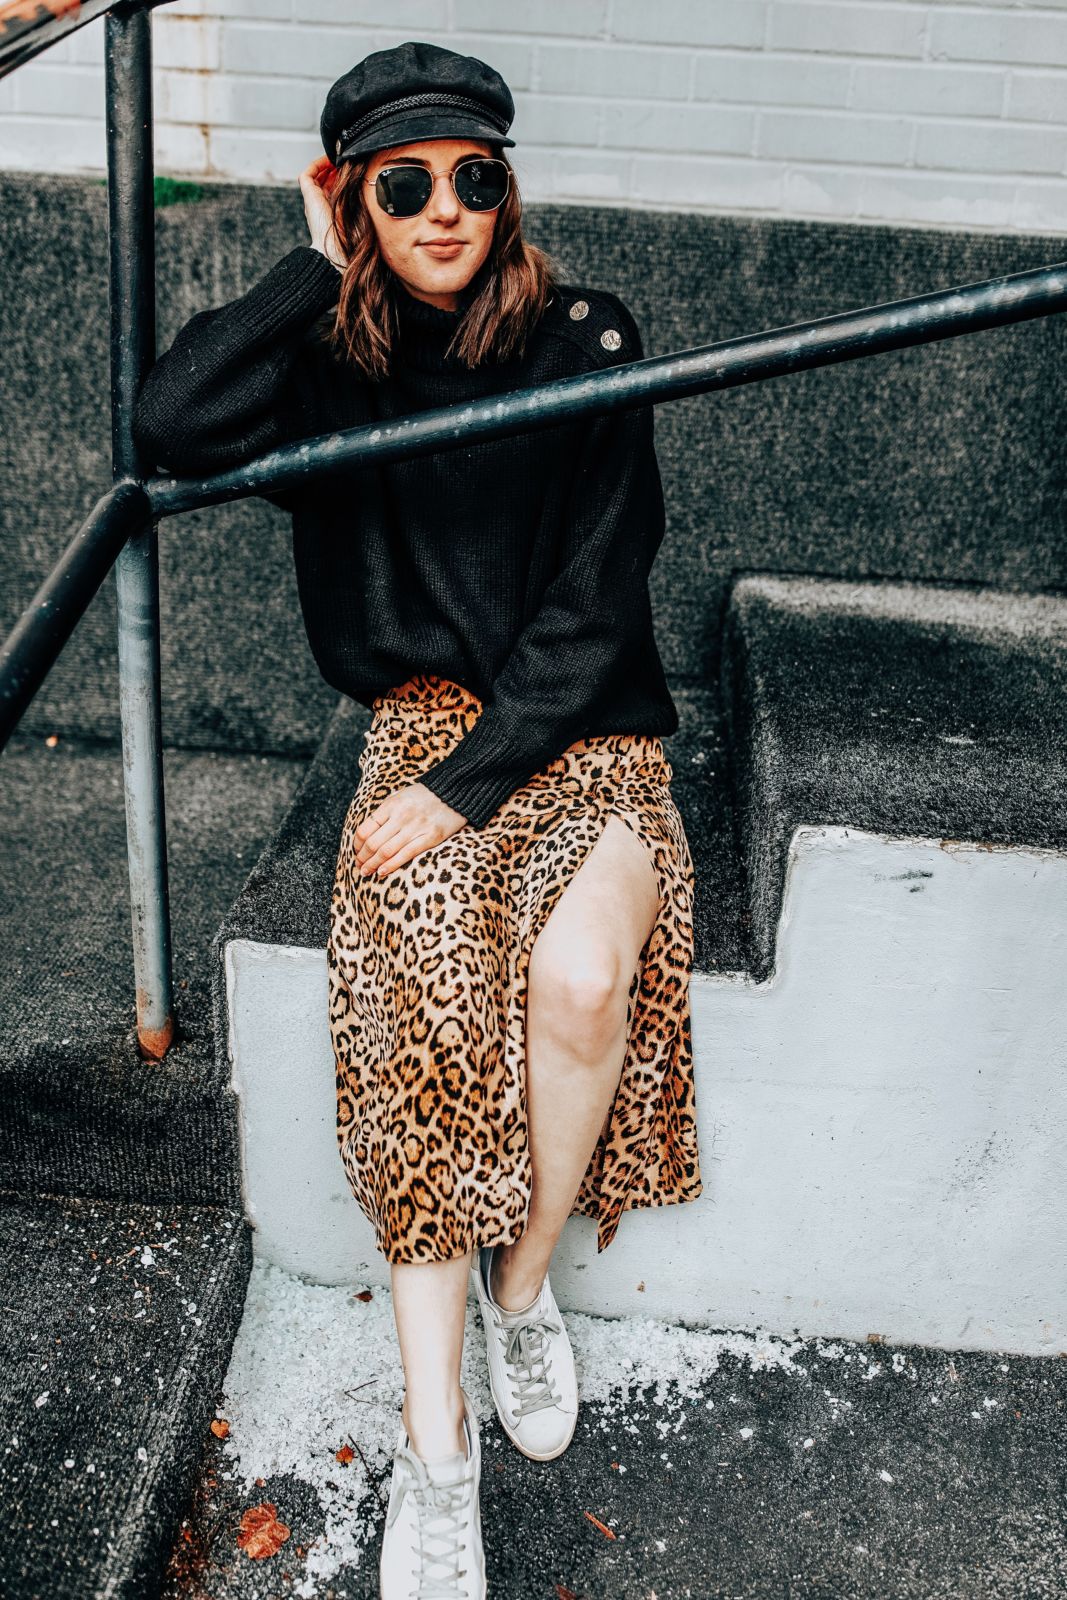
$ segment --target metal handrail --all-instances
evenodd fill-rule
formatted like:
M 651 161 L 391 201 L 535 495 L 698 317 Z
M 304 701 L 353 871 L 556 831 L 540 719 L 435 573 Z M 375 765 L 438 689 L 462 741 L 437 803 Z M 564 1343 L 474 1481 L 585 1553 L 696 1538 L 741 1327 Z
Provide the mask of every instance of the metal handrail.
M 154 352 L 154 233 L 150 8 L 160 0 L 43 0 L 31 10 L 13 0 L 0 0 L 0 76 L 22 65 L 75 29 L 104 16 L 107 139 L 113 490 L 98 503 L 14 628 L 5 657 L 4 696 L 8 724 L 24 710 L 108 570 L 115 567 L 123 779 L 127 830 L 137 1042 L 142 1055 L 155 1061 L 165 1054 L 175 1035 L 163 790 L 157 541 L 155 525 L 139 482 L 143 470 L 132 433 L 133 406 Z
M 100 497 L 13 627 L 0 651 L 0 746 L 1 750 L 58 658 L 75 627 L 120 556 L 130 537 L 142 531 L 150 517 L 150 504 L 144 488 L 138 483 L 124 480 Z
M 200 477 L 154 477 L 121 481 L 101 498 L 31 602 L 0 651 L 0 749 L 6 741 L 140 517 L 153 520 L 278 489 L 296 488 L 338 472 L 469 446 L 473 441 L 508 437 L 579 416 L 589 416 L 711 392 L 1067 311 L 1067 261 L 1054 265 L 773 329 L 464 403 L 428 409 L 387 422 L 367 424 L 287 444 L 226 471 Z
M 120 688 L 138 1043 L 144 1056 L 158 1060 L 173 1041 L 174 1026 L 162 763 L 156 521 L 163 517 L 272 490 L 298 487 L 342 470 L 406 459 L 550 426 L 561 421 L 706 393 L 1067 311 L 1067 262 L 830 316 L 609 368 L 598 372 L 287 444 L 223 473 L 187 478 L 143 475 L 132 435 L 132 410 L 154 348 L 154 266 L 150 8 L 161 0 L 84 0 L 74 13 L 59 6 L 32 40 L 0 35 L 0 76 L 69 30 L 104 12 L 107 85 L 113 468 L 115 483 L 94 507 L 17 622 L 0 653 L 0 750 L 7 740 L 112 566 L 117 580 Z
M 402 460 L 547 427 L 573 417 L 603 415 L 618 410 L 715 391 L 1067 311 L 1067 266 L 1065 262 L 735 338 L 468 402 L 429 409 L 389 421 L 366 424 L 279 447 L 233 469 L 203 477 L 146 479 L 144 486 L 155 518 L 228 501 L 269 489 L 297 487 L 338 471 Z
M 37 0 L 32 9 L 22 0 L 0 0 L 0 78 L 50 48 L 73 32 L 109 13 L 120 16 L 151 9 L 167 0 L 74 0 Z

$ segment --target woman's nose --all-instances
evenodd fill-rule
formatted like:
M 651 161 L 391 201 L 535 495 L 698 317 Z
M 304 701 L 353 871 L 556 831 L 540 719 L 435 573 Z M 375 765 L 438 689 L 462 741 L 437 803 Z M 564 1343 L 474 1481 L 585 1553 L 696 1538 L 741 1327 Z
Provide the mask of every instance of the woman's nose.
M 432 194 L 426 210 L 432 215 L 453 217 L 458 213 L 459 205 L 448 173 L 434 175 Z

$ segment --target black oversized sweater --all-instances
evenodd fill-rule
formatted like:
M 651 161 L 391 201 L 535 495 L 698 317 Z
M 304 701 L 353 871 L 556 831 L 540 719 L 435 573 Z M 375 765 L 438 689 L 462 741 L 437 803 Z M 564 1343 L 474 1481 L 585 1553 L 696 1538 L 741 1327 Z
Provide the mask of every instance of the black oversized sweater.
M 580 736 L 613 733 L 670 734 L 679 724 L 653 635 L 647 577 L 665 530 L 652 407 L 641 407 L 344 473 L 263 496 L 291 513 L 298 590 L 309 646 L 326 681 L 363 704 L 417 672 L 436 672 L 470 688 L 484 703 L 475 725 L 419 779 L 479 829 L 514 790 Z M 478 285 L 477 274 L 454 312 L 430 306 L 393 281 L 400 339 L 389 378 L 374 382 L 328 353 L 322 337 L 339 295 L 340 274 L 319 251 L 302 244 L 279 259 L 241 298 L 192 316 L 148 375 L 135 407 L 134 436 L 147 461 L 179 477 L 219 472 L 287 442 L 636 360 L 643 354 L 635 322 L 620 298 L 605 291 L 558 284 L 521 357 L 468 369 L 445 349 Z

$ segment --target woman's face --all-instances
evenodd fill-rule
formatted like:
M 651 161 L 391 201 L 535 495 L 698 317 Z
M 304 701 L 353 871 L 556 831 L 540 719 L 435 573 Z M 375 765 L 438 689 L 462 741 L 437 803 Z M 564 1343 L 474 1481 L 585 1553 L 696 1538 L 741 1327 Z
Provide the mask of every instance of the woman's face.
M 498 212 L 470 212 L 458 201 L 448 175 L 460 160 L 468 156 L 491 156 L 494 152 L 487 142 L 463 138 L 422 140 L 396 146 L 373 154 L 365 175 L 364 197 L 384 261 L 414 296 L 444 309 L 455 310 L 459 292 L 467 284 L 489 253 Z M 406 218 L 391 217 L 379 204 L 373 183 L 383 167 L 404 164 L 421 165 L 436 175 L 430 199 L 421 214 Z M 433 249 L 434 243 L 448 244 L 448 249 Z

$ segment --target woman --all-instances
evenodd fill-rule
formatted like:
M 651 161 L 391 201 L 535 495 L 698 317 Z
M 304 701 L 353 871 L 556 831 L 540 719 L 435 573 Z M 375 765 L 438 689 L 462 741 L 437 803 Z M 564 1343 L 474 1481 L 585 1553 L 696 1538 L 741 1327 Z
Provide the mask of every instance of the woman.
M 596 1218 L 598 1251 L 612 1241 L 623 1209 L 688 1201 L 700 1194 L 688 1009 L 692 948 L 692 864 L 660 737 L 678 726 L 652 632 L 647 580 L 665 526 L 650 407 L 338 473 L 266 496 L 292 513 L 299 593 L 310 644 L 326 681 L 374 710 L 337 856 L 327 953 L 340 1153 L 349 1182 L 388 1261 L 406 1387 L 380 1564 L 383 1596 L 484 1595 L 478 1424 L 459 1376 L 470 1272 L 486 1331 L 491 1389 L 503 1427 L 520 1450 L 539 1461 L 560 1455 L 575 1431 L 578 1394 L 571 1348 L 548 1279 L 549 1260 L 569 1214 Z M 219 471 L 291 440 L 415 413 L 589 372 L 643 355 L 634 319 L 616 295 L 561 284 L 545 255 L 522 239 L 515 176 L 502 154 L 515 107 L 504 79 L 484 63 L 429 44 L 411 43 L 369 56 L 330 89 L 320 125 L 326 154 L 299 177 L 311 244 L 293 249 L 239 300 L 191 318 L 146 380 L 134 428 L 145 455 L 179 473 Z

